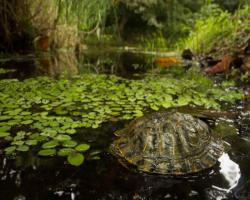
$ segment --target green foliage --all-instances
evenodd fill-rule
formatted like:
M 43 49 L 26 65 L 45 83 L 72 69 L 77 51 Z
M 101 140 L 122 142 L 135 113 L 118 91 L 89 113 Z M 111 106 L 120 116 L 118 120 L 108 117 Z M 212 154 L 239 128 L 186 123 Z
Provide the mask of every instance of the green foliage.
M 219 101 L 233 102 L 237 99 L 242 97 L 242 92 L 234 90 L 233 83 L 229 82 L 224 82 L 222 87 L 216 86 L 207 78 L 196 72 L 190 72 L 178 74 L 180 70 L 179 68 L 176 74 L 170 73 L 166 75 L 154 74 L 146 74 L 144 79 L 136 80 L 127 80 L 113 75 L 95 74 L 85 74 L 74 77 L 70 80 L 64 79 L 54 80 L 47 77 L 39 77 L 35 79 L 27 79 L 24 81 L 8 81 L 4 80 L 0 81 L 0 138 L 5 141 L 7 145 L 3 149 L 6 154 L 15 154 L 18 152 L 28 151 L 34 147 L 38 148 L 38 155 L 43 156 L 67 156 L 68 162 L 73 165 L 77 166 L 84 162 L 84 157 L 91 149 L 91 144 L 79 143 L 75 137 L 79 128 L 99 128 L 104 121 L 115 120 L 130 119 L 141 116 L 148 110 L 158 110 L 173 107 L 187 105 L 195 105 L 210 108 L 219 109 Z M 98 152 L 92 152 L 88 155 L 90 159 L 99 159 Z M 167 70 L 171 70 L 170 66 Z
M 2 74 L 14 72 L 17 70 L 13 69 L 8 69 L 0 68 L 0 74 Z
M 70 154 L 69 155 L 67 159 L 70 164 L 74 166 L 78 166 L 82 164 L 84 160 L 84 156 L 80 153 L 76 153 L 74 152 Z
M 232 14 L 219 8 L 216 4 L 210 4 L 204 6 L 201 10 L 198 16 L 197 14 L 198 19 L 195 24 L 194 30 L 191 26 L 190 29 L 191 31 L 188 38 L 183 39 L 178 42 L 177 46 L 182 49 L 190 48 L 199 53 L 208 53 L 217 48 L 234 47 L 235 40 L 242 40 L 241 36 L 237 34 L 241 32 L 241 35 L 245 35 L 243 32 L 247 29 L 249 22 L 249 8 L 247 5 L 244 9 L 240 9 L 234 14 Z

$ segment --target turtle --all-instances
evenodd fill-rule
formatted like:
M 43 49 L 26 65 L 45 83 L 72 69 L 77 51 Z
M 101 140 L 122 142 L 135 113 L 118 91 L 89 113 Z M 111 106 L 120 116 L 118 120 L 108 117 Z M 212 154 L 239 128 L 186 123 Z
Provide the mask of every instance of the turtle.
M 209 128 L 207 124 L 202 120 L 191 115 L 175 111 L 171 112 L 157 112 L 139 117 L 130 122 L 128 126 L 121 130 L 116 131 L 115 135 L 119 137 L 111 143 L 110 147 L 111 153 L 117 157 L 120 162 L 128 168 L 128 166 L 133 166 L 137 170 L 148 173 L 168 175 L 182 175 L 194 173 L 210 168 L 215 165 L 218 159 L 223 154 L 223 142 L 221 138 L 215 134 L 213 130 Z

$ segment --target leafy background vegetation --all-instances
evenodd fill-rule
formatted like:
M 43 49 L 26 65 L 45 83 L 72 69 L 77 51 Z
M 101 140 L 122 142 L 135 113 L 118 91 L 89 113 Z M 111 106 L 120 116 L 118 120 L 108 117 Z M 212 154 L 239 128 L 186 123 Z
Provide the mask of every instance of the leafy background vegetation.
M 89 44 L 94 44 L 98 43 L 107 44 L 121 44 L 134 45 L 139 43 L 144 48 L 148 48 L 153 49 L 178 47 L 180 48 L 193 47 L 198 51 L 210 52 L 215 45 L 232 45 L 240 36 L 236 34 L 240 31 L 242 31 L 249 35 L 249 8 L 246 0 L 227 1 L 215 0 L 199 0 L 195 1 L 187 0 L 176 0 L 172 1 L 158 0 L 141 0 L 137 1 L 127 0 L 83 0 L 79 1 L 73 0 L 55 0 L 52 6 L 51 1 L 46 1 L 39 0 L 35 2 L 28 0 L 22 2 L 14 0 L 9 1 L 5 0 L 0 0 L 0 7 L 2 18 L 1 23 L 0 42 L 2 51 L 19 49 L 20 42 L 25 42 L 30 49 L 32 42 L 38 38 L 46 35 L 50 37 L 51 41 L 50 45 L 54 47 L 67 48 L 67 46 L 73 48 L 83 42 Z M 17 26 L 12 26 L 14 22 Z M 71 40 L 66 43 L 65 40 Z M 14 13 L 15 10 L 18 14 Z

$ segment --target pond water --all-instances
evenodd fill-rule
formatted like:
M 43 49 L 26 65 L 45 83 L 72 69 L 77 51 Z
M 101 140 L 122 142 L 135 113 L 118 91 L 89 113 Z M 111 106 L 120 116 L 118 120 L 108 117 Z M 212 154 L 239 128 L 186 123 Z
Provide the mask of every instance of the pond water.
M 91 149 L 101 152 L 99 159 L 92 159 L 88 153 L 82 166 L 76 167 L 69 165 L 64 159 L 56 157 L 41 157 L 36 155 L 33 150 L 13 156 L 0 156 L 0 199 L 12 200 L 69 199 L 73 200 L 84 199 L 109 200 L 159 200 L 163 199 L 192 200 L 206 199 L 211 200 L 234 199 L 245 200 L 250 199 L 250 172 L 249 168 L 250 160 L 250 118 L 249 101 L 239 101 L 234 105 L 223 105 L 233 113 L 234 117 L 230 120 L 222 117 L 218 117 L 210 122 L 211 126 L 218 127 L 218 124 L 223 124 L 221 131 L 229 133 L 223 137 L 227 149 L 216 165 L 211 169 L 194 175 L 178 177 L 153 175 L 130 171 L 122 166 L 108 151 L 110 143 L 115 139 L 114 132 L 124 127 L 128 120 L 104 122 L 98 129 L 82 128 L 76 136 L 76 141 L 83 141 L 91 144 Z M 101 52 L 96 50 L 73 54 L 65 52 L 50 54 L 29 55 L 24 58 L 14 56 L 1 61 L 0 67 L 16 70 L 11 72 L 0 74 L 0 79 L 15 78 L 22 80 L 43 75 L 50 76 L 56 78 L 65 77 L 69 78 L 73 75 L 85 73 L 98 73 L 115 74 L 121 77 L 132 79 L 142 79 L 145 72 L 151 72 L 164 73 L 161 69 L 155 67 L 155 59 L 158 55 L 126 52 L 118 50 Z M 170 72 L 179 75 L 179 68 Z M 185 73 L 187 67 L 181 71 Z

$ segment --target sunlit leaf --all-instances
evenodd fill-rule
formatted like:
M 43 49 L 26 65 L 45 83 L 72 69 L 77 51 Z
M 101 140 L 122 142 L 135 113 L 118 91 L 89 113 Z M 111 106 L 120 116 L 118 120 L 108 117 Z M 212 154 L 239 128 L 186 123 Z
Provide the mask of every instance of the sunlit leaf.
M 85 151 L 89 149 L 90 147 L 90 145 L 86 144 L 80 144 L 74 148 L 78 151 Z
M 47 149 L 55 148 L 55 147 L 59 145 L 59 142 L 57 140 L 54 140 L 47 142 L 42 145 L 42 148 Z
M 68 135 L 58 134 L 60 135 L 58 135 L 55 137 L 54 138 L 55 140 L 62 141 L 71 140 L 71 137 Z
M 66 141 L 65 141 L 61 144 L 65 147 L 75 147 L 77 144 L 77 142 L 72 140 L 68 140 Z

